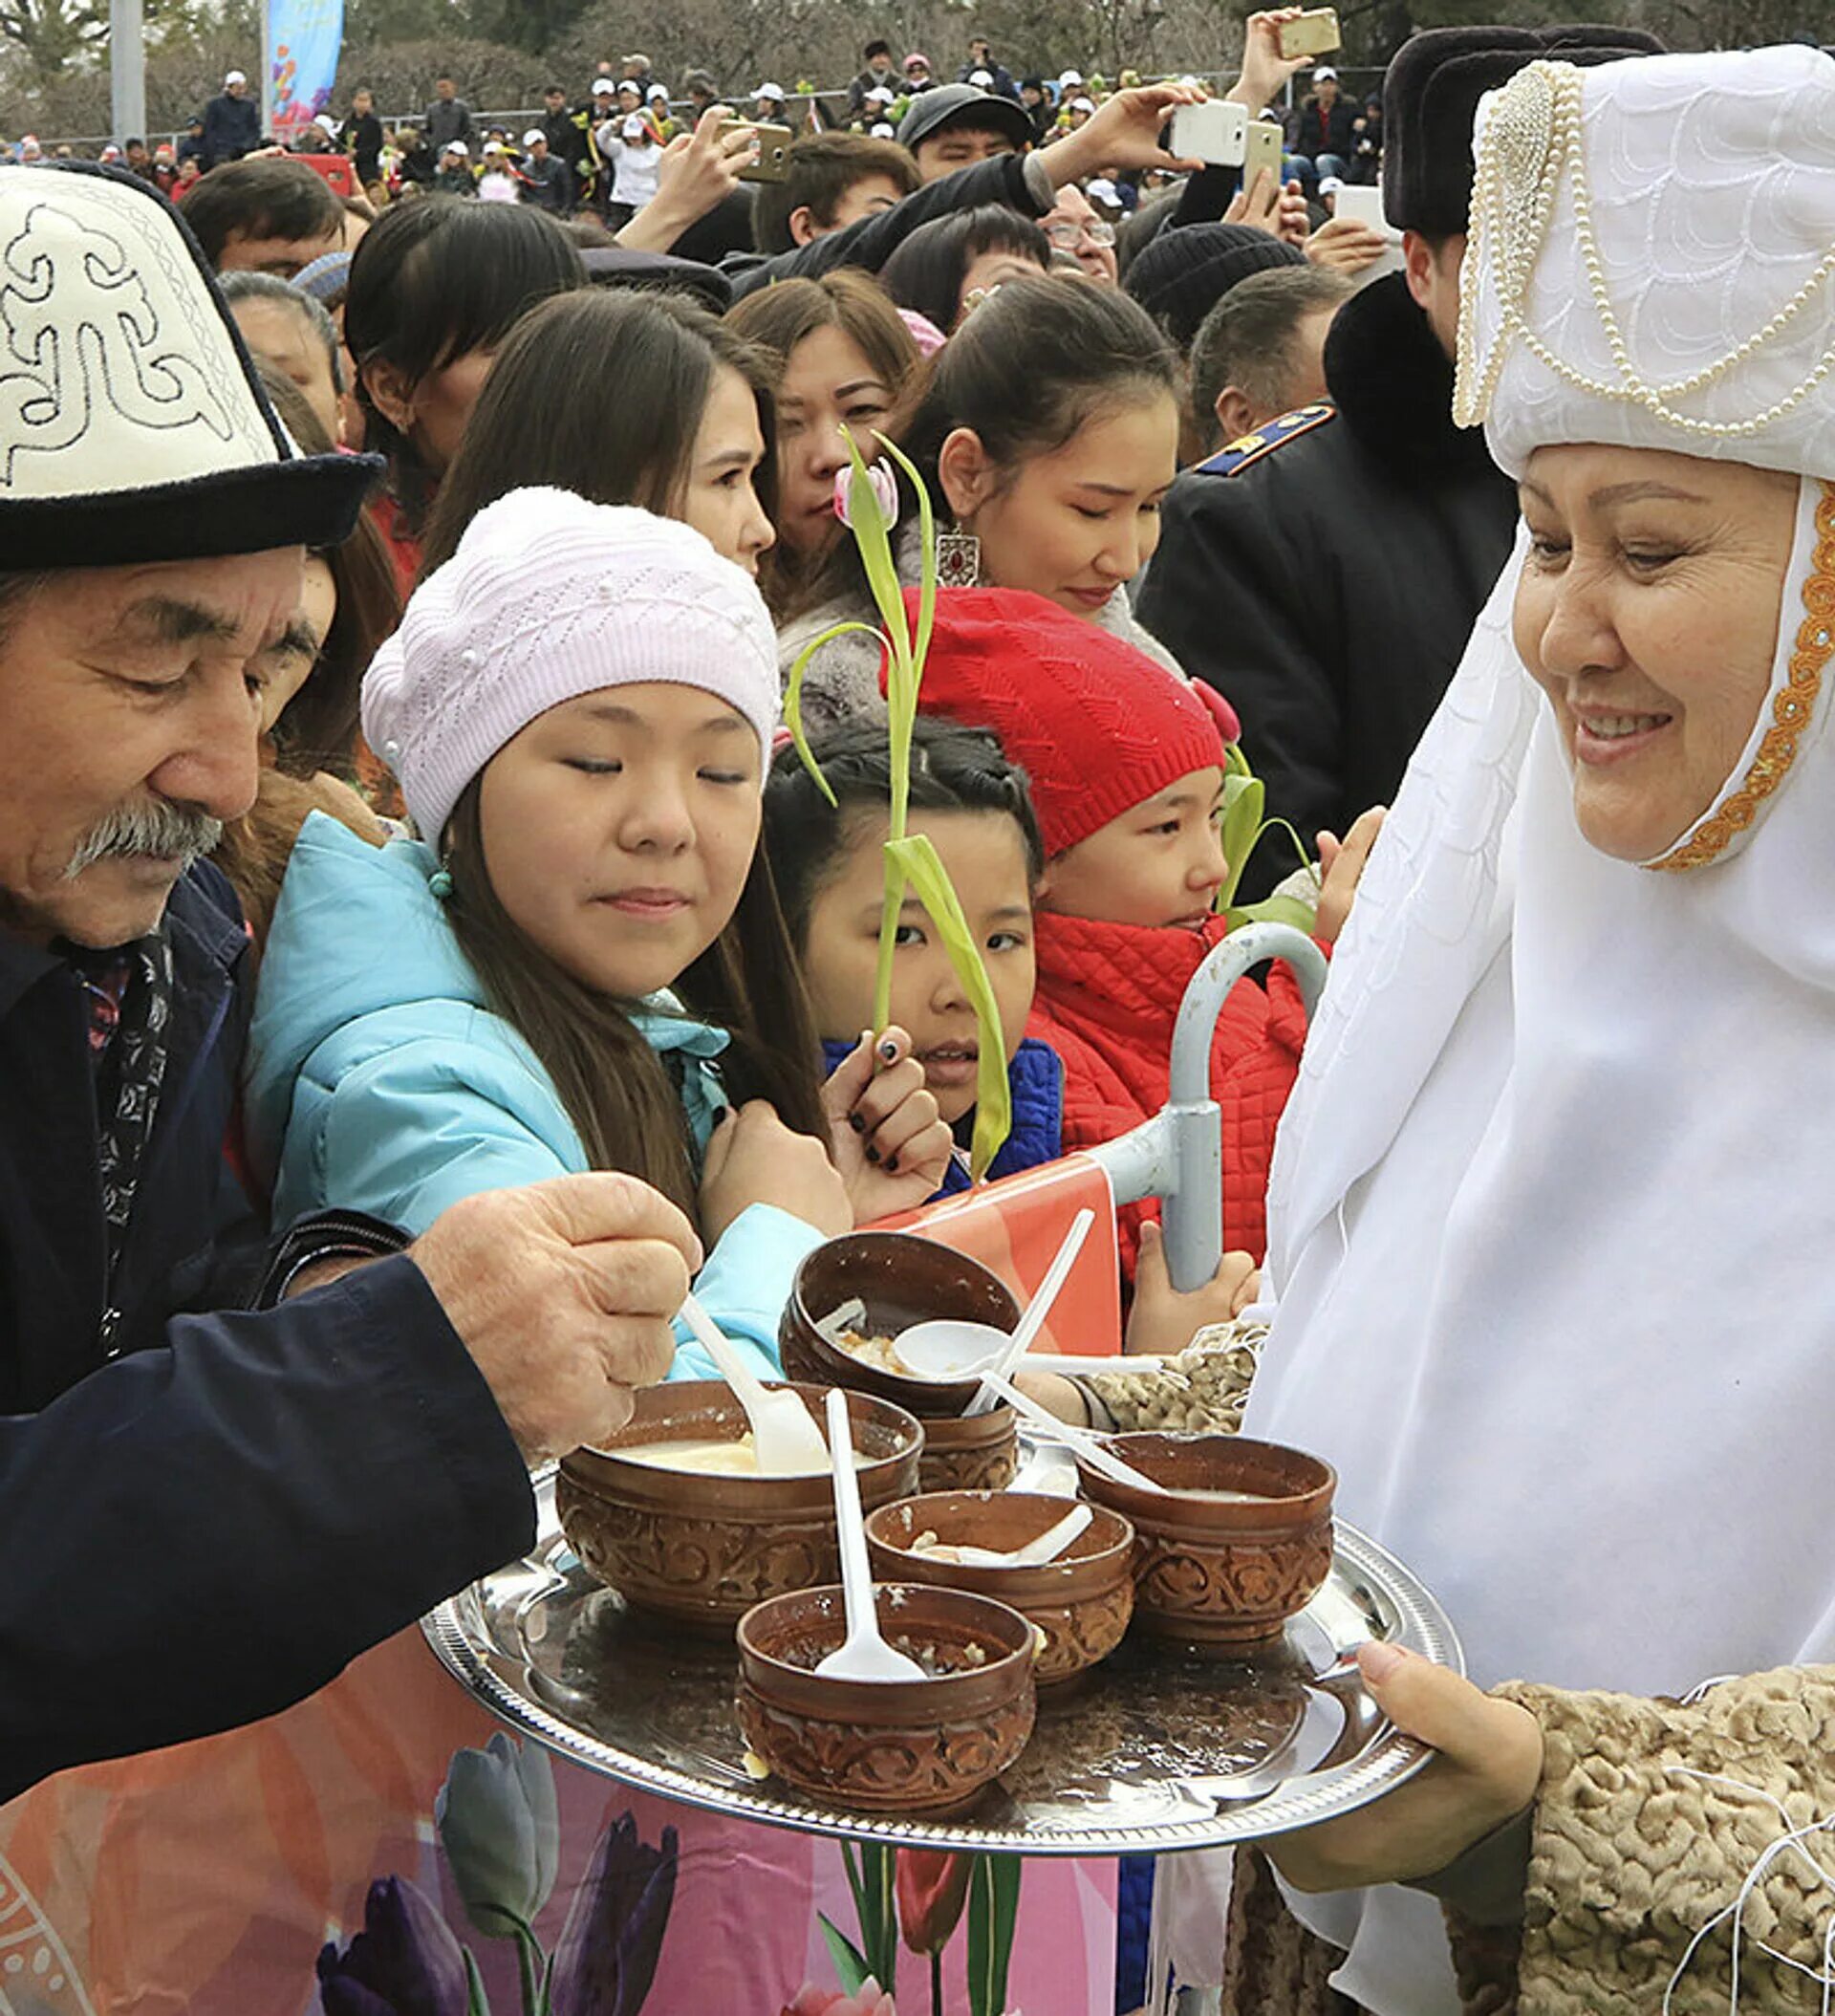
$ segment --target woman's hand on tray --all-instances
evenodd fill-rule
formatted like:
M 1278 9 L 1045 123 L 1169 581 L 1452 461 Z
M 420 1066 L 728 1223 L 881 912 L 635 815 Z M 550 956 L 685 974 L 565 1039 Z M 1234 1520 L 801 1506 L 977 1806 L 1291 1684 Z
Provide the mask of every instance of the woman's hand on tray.
M 1434 1875 L 1531 1804 L 1541 1779 L 1544 1735 L 1533 1715 L 1516 1703 L 1494 1700 L 1457 1674 L 1397 1646 L 1371 1641 L 1357 1656 L 1365 1686 L 1396 1726 L 1438 1751 L 1427 1767 L 1390 1794 L 1343 1817 L 1274 1837 L 1265 1844 L 1266 1853 L 1285 1880 L 1303 1892 L 1325 1892 L 1386 1882 L 1408 1882 Z

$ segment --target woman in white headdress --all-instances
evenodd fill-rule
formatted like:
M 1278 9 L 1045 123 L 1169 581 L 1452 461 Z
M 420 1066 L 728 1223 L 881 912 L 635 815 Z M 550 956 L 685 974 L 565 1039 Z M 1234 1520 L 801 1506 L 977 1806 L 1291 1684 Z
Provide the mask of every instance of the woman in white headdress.
M 1378 2016 L 1430 2016 L 1458 2007 L 1437 1901 L 1395 1884 L 1490 1860 L 1491 1957 L 1519 1971 L 1522 2010 L 1824 2009 L 1835 1877 L 1835 62 L 1800 48 L 1525 70 L 1481 112 L 1457 397 L 1522 488 L 1525 526 L 1371 860 L 1276 1152 L 1269 1266 L 1280 1304 L 1244 1427 L 1331 1459 L 1343 1515 L 1398 1550 L 1448 1604 L 1480 1687 L 1522 1674 L 1549 1684 L 1484 1694 L 1416 1659 L 1370 1662 L 1383 1705 L 1443 1752 L 1423 1777 L 1357 1817 L 1270 1844 L 1300 1918 L 1343 1951 L 1334 1985 Z

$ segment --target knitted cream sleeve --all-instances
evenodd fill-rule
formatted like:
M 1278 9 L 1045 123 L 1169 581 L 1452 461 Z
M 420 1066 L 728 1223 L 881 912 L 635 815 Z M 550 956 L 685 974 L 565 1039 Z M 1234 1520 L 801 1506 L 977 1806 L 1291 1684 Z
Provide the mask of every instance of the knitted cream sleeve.
M 1544 1727 L 1546 1756 L 1536 1810 L 1514 2006 L 1524 2016 L 1643 2016 L 1663 2008 L 1665 1991 L 1682 1967 L 1668 2006 L 1673 2016 L 1702 2016 L 1733 2007 L 1733 1909 L 1757 1868 L 1740 1917 L 1738 2009 L 1749 2012 L 1812 2012 L 1824 2006 L 1817 1976 L 1835 1909 L 1835 1829 L 1779 1851 L 1759 1868 L 1768 1849 L 1794 1830 L 1835 1820 L 1835 1666 L 1788 1668 L 1719 1682 L 1690 1704 L 1512 1683 L 1495 1691 L 1528 1707 Z M 1475 1992 L 1485 1966 L 1458 1965 L 1468 2008 L 1513 2006 L 1493 1973 L 1489 1993 Z M 1488 1939 L 1451 1919 L 1456 1962 L 1477 1962 Z M 1689 1942 L 1723 1914 L 1690 1955 Z
M 1090 1412 L 1094 1424 L 1119 1432 L 1149 1430 L 1236 1433 L 1266 1330 L 1265 1323 L 1239 1320 L 1200 1330 L 1182 1353 L 1162 1361 L 1130 1370 L 1127 1358 L 1117 1359 L 1117 1371 L 1085 1375 L 1081 1381 L 1091 1400 Z

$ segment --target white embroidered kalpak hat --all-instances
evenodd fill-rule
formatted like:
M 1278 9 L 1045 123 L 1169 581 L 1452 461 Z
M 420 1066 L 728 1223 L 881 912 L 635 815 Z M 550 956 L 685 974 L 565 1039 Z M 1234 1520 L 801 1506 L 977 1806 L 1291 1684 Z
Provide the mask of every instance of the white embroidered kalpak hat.
M 301 455 L 274 415 L 196 242 L 165 197 L 139 177 L 89 163 L 0 167 L 0 566 L 21 570 L 133 564 L 336 544 L 350 533 L 365 493 L 383 466 L 376 457 Z
M 1643 57 L 1584 70 L 1557 61 L 1533 62 L 1479 107 L 1471 232 L 1464 264 L 1455 416 L 1462 425 L 1483 421 L 1494 459 L 1515 476 L 1538 445 L 1579 443 L 1646 446 L 1835 479 L 1835 60 L 1805 45 L 1745 52 Z

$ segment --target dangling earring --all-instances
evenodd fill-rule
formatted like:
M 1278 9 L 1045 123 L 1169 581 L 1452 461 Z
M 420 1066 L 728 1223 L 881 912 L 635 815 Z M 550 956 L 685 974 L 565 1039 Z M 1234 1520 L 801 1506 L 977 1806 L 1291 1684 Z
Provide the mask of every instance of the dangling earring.
M 979 538 L 972 533 L 954 529 L 939 535 L 937 542 L 937 562 L 939 585 L 955 589 L 978 586 L 981 578 L 981 550 Z
M 446 862 L 443 858 L 440 865 L 429 878 L 427 885 L 430 894 L 439 901 L 443 902 L 449 900 L 453 892 L 453 878 Z

